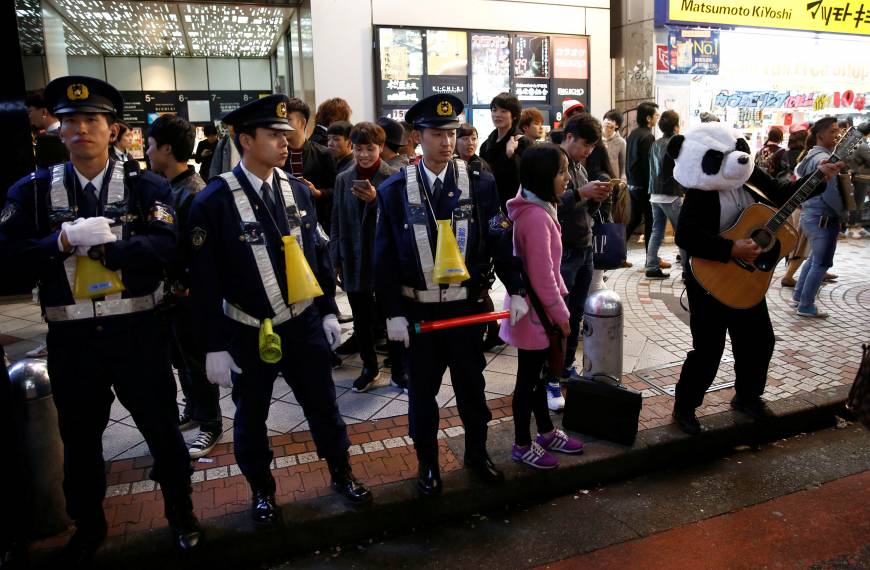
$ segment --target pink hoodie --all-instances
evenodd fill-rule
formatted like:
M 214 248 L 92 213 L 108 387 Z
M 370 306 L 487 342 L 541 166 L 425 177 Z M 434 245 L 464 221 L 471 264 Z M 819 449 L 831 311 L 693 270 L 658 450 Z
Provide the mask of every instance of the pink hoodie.
M 522 259 L 524 268 L 551 322 L 556 323 L 568 322 L 569 311 L 563 298 L 568 292 L 560 273 L 560 264 L 562 252 L 560 225 L 543 206 L 524 197 L 522 188 L 515 197 L 507 202 L 508 215 L 513 222 L 514 254 Z M 527 302 L 530 308 L 529 313 L 512 326 L 507 319 L 501 322 L 500 337 L 510 345 L 526 350 L 541 350 L 550 346 L 547 334 L 537 315 L 531 302 L 527 297 Z M 511 298 L 505 297 L 504 308 L 509 308 Z

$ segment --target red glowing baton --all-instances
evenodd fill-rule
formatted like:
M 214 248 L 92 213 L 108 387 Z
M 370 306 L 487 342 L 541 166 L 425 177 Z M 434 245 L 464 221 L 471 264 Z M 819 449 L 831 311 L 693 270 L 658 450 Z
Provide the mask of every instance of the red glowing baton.
M 510 311 L 502 311 L 500 312 L 492 312 L 473 315 L 433 321 L 415 323 L 411 325 L 411 331 L 418 334 L 462 326 L 477 324 L 510 318 Z

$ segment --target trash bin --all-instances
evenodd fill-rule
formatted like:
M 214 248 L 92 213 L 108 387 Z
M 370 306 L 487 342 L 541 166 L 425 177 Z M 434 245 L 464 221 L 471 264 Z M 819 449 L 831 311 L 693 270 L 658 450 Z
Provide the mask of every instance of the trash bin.
M 606 376 L 621 382 L 623 367 L 623 312 L 621 299 L 613 290 L 601 289 L 590 294 L 585 301 L 583 320 L 583 377 L 592 378 L 598 375 Z
M 32 538 L 49 536 L 64 531 L 70 523 L 65 511 L 65 501 L 62 488 L 63 476 L 63 446 L 59 432 L 57 413 L 53 400 L 46 362 L 39 359 L 25 359 L 17 362 L 8 369 L 11 387 L 15 434 L 20 446 L 19 455 L 24 463 L 23 468 L 25 487 L 22 491 L 27 499 L 26 513 L 29 518 L 26 522 L 27 535 Z

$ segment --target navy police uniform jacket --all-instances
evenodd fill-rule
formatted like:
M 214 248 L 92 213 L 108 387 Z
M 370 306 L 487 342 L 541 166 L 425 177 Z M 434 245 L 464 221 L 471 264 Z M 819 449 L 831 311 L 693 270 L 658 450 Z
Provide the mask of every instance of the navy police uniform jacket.
M 375 247 L 376 292 L 383 303 L 386 318 L 403 316 L 401 286 L 422 290 L 427 287 L 418 262 L 413 226 L 409 217 L 409 205 L 406 189 L 406 168 L 417 168 L 421 191 L 431 196 L 431 190 L 421 164 L 406 166 L 381 184 L 377 189 L 378 213 Z M 461 285 L 469 288 L 468 300 L 475 300 L 487 292 L 493 281 L 492 268 L 511 295 L 523 290 L 522 262 L 513 255 L 512 232 L 508 221 L 501 212 L 499 196 L 493 174 L 470 167 L 469 175 L 473 205 L 465 262 L 471 277 Z M 453 166 L 457 162 L 451 161 L 448 165 L 444 185 L 433 208 L 437 219 L 451 219 L 463 199 L 458 190 Z M 429 240 L 434 258 L 437 235 L 436 226 L 430 212 L 427 216 L 429 229 Z
M 206 337 L 207 352 L 227 351 L 232 334 L 232 321 L 222 313 L 224 300 L 259 320 L 275 316 L 266 294 L 249 242 L 265 240 L 274 272 L 285 300 L 287 295 L 286 271 L 281 237 L 291 235 L 286 215 L 273 221 L 261 197 L 251 186 L 241 166 L 237 165 L 233 171 L 248 198 L 255 207 L 256 225 L 242 223 L 228 184 L 220 177 L 213 178 L 202 192 L 197 194 L 191 206 L 188 223 L 192 248 L 191 280 L 191 300 Z M 321 315 L 339 313 L 335 301 L 335 279 L 328 251 L 328 241 L 318 228 L 316 210 L 309 189 L 294 177 L 287 174 L 300 215 L 304 254 L 324 294 L 313 301 Z M 280 200 L 281 196 L 277 173 L 273 177 L 273 189 Z
M 39 285 L 42 308 L 75 304 L 64 268 L 64 262 L 72 253 L 61 252 L 57 246 L 61 223 L 83 217 L 104 216 L 123 223 L 122 239 L 105 245 L 104 265 L 114 271 L 120 270 L 125 289 L 123 298 L 136 297 L 155 293 L 165 277 L 165 270 L 176 255 L 176 231 L 170 186 L 166 180 L 148 171 L 127 173 L 124 182 L 124 202 L 107 205 L 107 191 L 116 162 L 110 159 L 103 180 L 100 203 L 96 211 L 90 211 L 71 162 L 64 165 L 64 182 L 71 209 L 66 215 L 49 215 L 51 173 L 50 169 L 40 169 L 18 181 L 8 192 L 6 203 L 0 215 L 0 253 L 7 267 L 27 272 Z

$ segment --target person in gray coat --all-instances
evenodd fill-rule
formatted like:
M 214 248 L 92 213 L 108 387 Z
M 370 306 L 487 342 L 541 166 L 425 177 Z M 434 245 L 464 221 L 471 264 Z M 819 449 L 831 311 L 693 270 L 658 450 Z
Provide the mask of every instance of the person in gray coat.
M 373 387 L 378 374 L 378 361 L 375 349 L 374 330 L 378 315 L 376 293 L 374 289 L 373 256 L 377 210 L 377 187 L 397 171 L 380 158 L 386 138 L 385 130 L 375 123 L 363 122 L 354 126 L 349 137 L 352 144 L 354 163 L 336 177 L 333 196 L 334 200 L 331 223 L 330 254 L 337 273 L 339 285 L 346 291 L 354 319 L 354 335 L 363 363 L 363 370 L 352 386 L 355 392 L 363 392 Z M 391 383 L 403 390 L 407 387 L 402 343 L 390 342 L 388 346 L 391 362 Z
M 237 165 L 240 160 L 240 155 L 234 144 L 233 139 L 232 132 L 230 131 L 218 141 L 214 151 L 213 158 L 209 168 L 208 177 L 210 179 L 223 173 L 229 172 Z

